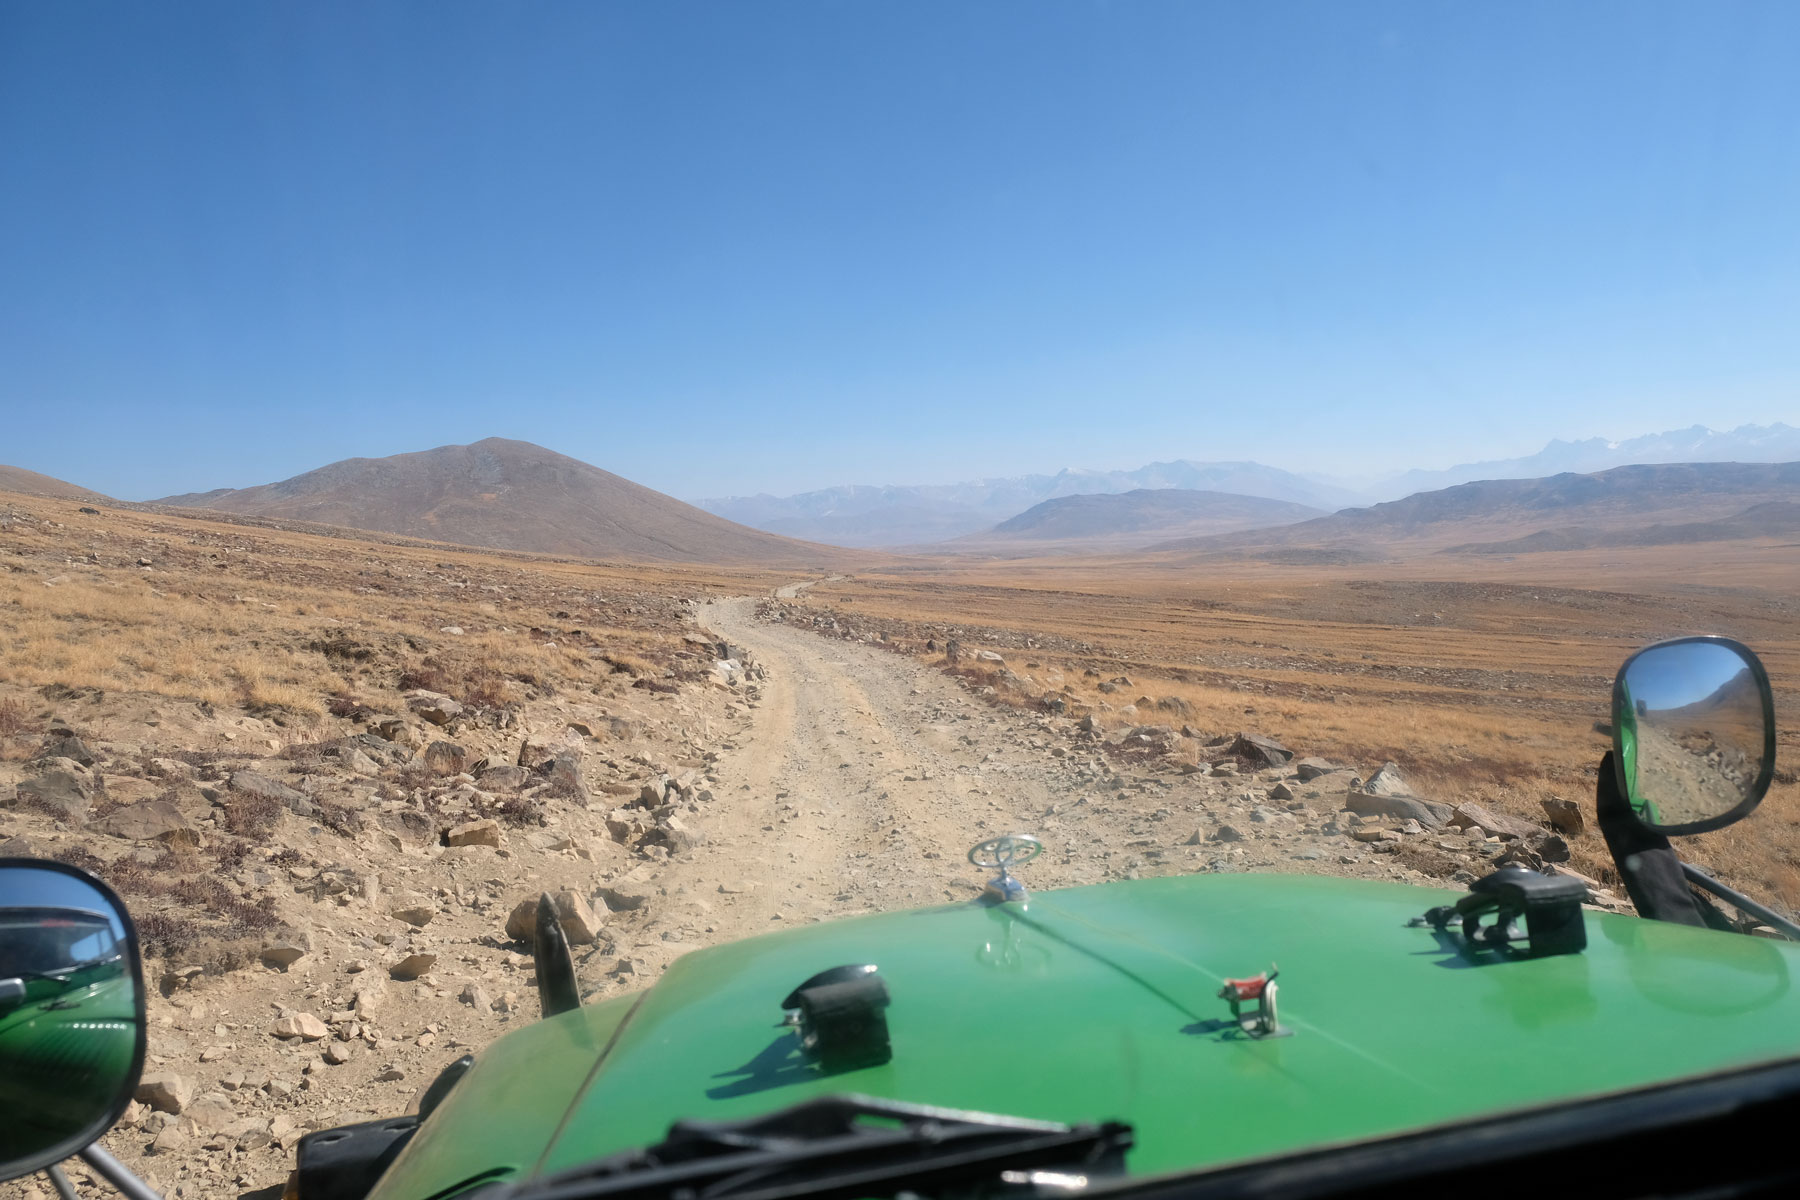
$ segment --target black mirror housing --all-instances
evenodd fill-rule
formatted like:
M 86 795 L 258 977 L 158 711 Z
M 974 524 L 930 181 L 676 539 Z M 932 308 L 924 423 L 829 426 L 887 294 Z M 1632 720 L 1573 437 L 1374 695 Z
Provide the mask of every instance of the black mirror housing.
M 1771 688 L 1764 665 L 1748 647 L 1730 638 L 1697 635 L 1652 644 L 1625 660 L 1614 681 L 1612 713 L 1613 759 L 1620 796 L 1626 797 L 1633 819 L 1648 831 L 1668 835 L 1698 834 L 1737 822 L 1757 808 L 1774 777 L 1775 725 Z

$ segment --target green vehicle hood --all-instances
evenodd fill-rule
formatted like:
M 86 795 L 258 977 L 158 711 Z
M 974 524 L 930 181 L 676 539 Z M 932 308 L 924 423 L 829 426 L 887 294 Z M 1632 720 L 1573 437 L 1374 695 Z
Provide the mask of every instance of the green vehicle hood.
M 616 1151 L 660 1141 L 677 1118 L 731 1120 L 773 1111 L 820 1095 L 845 1092 L 1066 1122 L 1127 1120 L 1138 1134 L 1127 1164 L 1134 1174 L 1161 1173 L 1363 1139 L 1800 1055 L 1800 1001 L 1790 984 L 1800 946 L 1589 911 L 1586 952 L 1535 960 L 1471 961 L 1435 932 L 1406 922 L 1456 893 L 1398 885 L 1305 876 L 1204 874 L 1037 893 L 1025 905 L 960 905 L 848 919 L 697 951 L 675 962 L 653 989 L 538 1023 L 493 1044 L 382 1178 L 378 1200 L 424 1200 L 483 1180 L 561 1171 Z M 825 967 L 875 962 L 890 989 L 891 1063 L 823 1078 L 799 1058 L 778 1006 L 793 986 Z M 1252 1041 L 1226 1025 L 1221 980 L 1265 970 L 1280 964 L 1280 1019 L 1293 1036 Z

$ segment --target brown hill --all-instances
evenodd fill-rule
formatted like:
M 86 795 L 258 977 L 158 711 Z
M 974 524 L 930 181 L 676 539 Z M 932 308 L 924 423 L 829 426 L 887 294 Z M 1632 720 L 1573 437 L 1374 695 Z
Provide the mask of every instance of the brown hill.
M 64 499 L 106 499 L 103 495 L 87 488 L 22 468 L 0 465 L 0 491 L 6 491 Z
M 988 530 L 929 547 L 930 551 L 1011 555 L 1054 553 L 1098 553 L 1139 548 L 1174 538 L 1210 535 L 1293 523 L 1324 515 L 1320 509 L 1293 502 L 1209 490 L 1168 488 L 1135 490 L 1114 494 L 1084 494 L 1048 499 Z
M 606 471 L 530 443 L 492 437 L 476 443 L 373 459 L 349 458 L 274 484 L 171 496 L 156 503 L 386 532 L 465 545 L 581 557 L 711 563 L 760 562 L 772 565 L 831 565 L 855 557 L 852 553 L 766 533 L 727 521 Z
M 1800 464 L 1693 463 L 1626 466 L 1591 474 L 1567 473 L 1540 479 L 1478 481 L 1273 529 L 1160 543 L 1150 549 L 1238 557 L 1281 558 L 1317 551 L 1363 559 L 1404 551 L 1498 552 L 1678 542 L 1767 535 L 1786 523 L 1785 505 L 1800 500 Z

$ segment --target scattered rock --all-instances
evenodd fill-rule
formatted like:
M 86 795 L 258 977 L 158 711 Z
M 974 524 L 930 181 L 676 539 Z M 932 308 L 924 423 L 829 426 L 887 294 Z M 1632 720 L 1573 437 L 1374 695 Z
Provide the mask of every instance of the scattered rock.
M 610 886 L 603 886 L 598 889 L 598 895 L 609 911 L 636 911 L 643 908 L 648 902 L 650 897 L 646 891 Z
M 389 968 L 390 977 L 399 981 L 412 981 L 429 972 L 435 964 L 438 956 L 428 953 L 416 953 L 408 956 Z
M 499 824 L 494 819 L 481 819 L 453 827 L 445 834 L 445 844 L 452 847 L 480 845 L 498 848 L 502 845 L 503 837 Z
M 1562 837 L 1553 833 L 1542 833 L 1531 839 L 1529 845 L 1545 863 L 1561 863 L 1569 861 L 1571 853 L 1567 841 Z
M 185 1076 L 173 1072 L 161 1071 L 143 1075 L 140 1079 L 134 1094 L 134 1100 L 148 1105 L 157 1111 L 179 1115 L 189 1103 L 193 1094 L 193 1083 Z
M 167 800 L 150 800 L 127 806 L 88 824 L 88 828 L 133 841 L 160 840 L 170 844 L 183 844 L 194 848 L 199 845 L 197 833 L 175 805 Z
M 258 954 L 259 960 L 268 966 L 285 971 L 308 952 L 307 948 L 295 940 L 281 940 L 265 944 Z
M 485 990 L 479 984 L 471 983 L 464 987 L 459 997 L 462 1003 L 470 1005 L 476 1012 L 484 1014 L 492 1012 L 492 1004 Z
M 562 928 L 571 945 L 581 945 L 592 944 L 598 940 L 601 926 L 598 918 L 584 899 L 573 890 L 565 889 L 555 894 L 554 901 Z
M 531 772 L 523 767 L 508 764 L 492 766 L 480 772 L 476 777 L 478 783 L 485 790 L 493 792 L 516 792 L 527 784 L 533 777 Z
M 1301 781 L 1310 781 L 1324 775 L 1343 769 L 1337 765 L 1318 757 L 1306 757 L 1294 761 L 1293 766 Z
M 400 899 L 395 907 L 390 910 L 390 915 L 397 919 L 415 927 L 422 927 L 430 923 L 438 914 L 438 907 L 426 898 L 414 895 Z
M 465 712 L 463 706 L 448 696 L 438 693 L 420 690 L 408 694 L 407 701 L 409 709 L 422 719 L 436 726 L 446 726 Z
M 1479 826 L 1489 832 L 1510 839 L 1528 838 L 1542 833 L 1542 828 L 1532 822 L 1488 810 L 1472 801 L 1456 806 L 1450 818 L 1450 824 L 1460 827 Z
M 1245 840 L 1245 835 L 1233 826 L 1226 824 L 1221 824 L 1214 834 L 1212 840 L 1220 842 L 1240 842 Z
M 81 738 L 72 734 L 66 734 L 59 736 L 53 735 L 46 744 L 43 750 L 37 757 L 41 759 L 62 758 L 71 760 L 86 768 L 92 768 L 95 764 L 95 758 Z
M 297 815 L 305 817 L 317 816 L 318 808 L 305 794 L 252 770 L 246 769 L 234 772 L 230 779 L 231 790 L 250 796 L 278 802 Z
M 435 740 L 427 747 L 422 756 L 423 764 L 431 773 L 440 777 L 447 777 L 463 774 L 469 765 L 470 759 L 469 751 L 460 744 L 442 740 Z
M 1229 751 L 1232 755 L 1262 766 L 1280 766 L 1286 763 L 1293 757 L 1292 752 L 1273 739 L 1254 732 L 1240 732 L 1232 742 Z
M 387 999 L 386 983 L 376 976 L 357 988 L 354 996 L 352 1009 L 358 1018 L 366 1019 L 381 1008 Z
M 559 754 L 539 766 L 536 770 L 550 783 L 553 794 L 570 799 L 585 808 L 589 801 L 589 795 L 578 764 L 571 754 Z
M 537 902 L 535 896 L 518 902 L 509 914 L 505 926 L 505 934 L 511 941 L 524 943 L 528 945 L 535 943 L 535 929 Z
M 1421 800 L 1409 795 L 1370 795 L 1358 792 L 1349 792 L 1343 802 L 1348 810 L 1363 816 L 1391 817 L 1400 820 L 1417 820 L 1423 827 L 1436 828 L 1443 826 L 1450 815 L 1448 807 Z
M 324 1061 L 333 1065 L 342 1065 L 348 1063 L 354 1054 L 350 1043 L 339 1041 L 334 1041 L 325 1048 L 322 1055 Z
M 1387 762 L 1370 776 L 1359 789 L 1366 794 L 1374 796 L 1415 796 L 1415 792 L 1402 775 L 1397 765 L 1392 762 Z
M 1559 833 L 1571 836 L 1580 836 L 1584 831 L 1585 825 L 1584 816 L 1581 809 L 1575 802 L 1560 798 L 1551 797 L 1542 800 L 1541 804 L 1553 829 Z
M 85 821 L 91 808 L 95 790 L 88 779 L 69 770 L 55 768 L 19 783 L 16 788 L 16 802 L 56 814 L 66 823 L 79 823 Z
M 297 1038 L 308 1042 L 320 1040 L 326 1037 L 329 1031 L 323 1022 L 312 1013 L 300 1013 L 277 1020 L 269 1031 L 273 1036 L 286 1040 Z

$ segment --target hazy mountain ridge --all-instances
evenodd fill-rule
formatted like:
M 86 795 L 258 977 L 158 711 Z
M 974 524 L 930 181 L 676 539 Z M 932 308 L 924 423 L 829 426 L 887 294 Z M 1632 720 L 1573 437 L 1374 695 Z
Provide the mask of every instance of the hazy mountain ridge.
M 1050 475 L 1038 474 L 943 485 L 889 486 L 848 485 L 782 497 L 767 495 L 705 499 L 696 503 L 713 514 L 759 528 L 846 546 L 916 545 L 984 531 L 1045 501 L 1069 496 L 1121 494 L 1141 490 L 1197 490 L 1288 502 L 1326 511 L 1357 500 L 1355 492 L 1251 461 L 1199 462 L 1179 460 L 1153 463 L 1131 471 L 1064 470 Z
M 1551 440 L 1536 454 L 1519 458 L 1466 463 L 1441 470 L 1415 469 L 1362 486 L 1270 467 L 1251 461 L 1159 461 L 1131 471 L 1066 470 L 942 485 L 847 485 L 784 496 L 764 494 L 696 500 L 704 510 L 759 529 L 845 546 L 919 546 L 982 532 L 1045 501 L 1068 496 L 1121 494 L 1136 490 L 1203 490 L 1298 503 L 1328 512 L 1484 480 L 1542 478 L 1564 473 L 1590 474 L 1623 465 L 1664 463 L 1800 461 L 1800 429 L 1778 423 L 1719 431 L 1700 426 L 1648 434 L 1616 442 L 1598 438 L 1575 441 Z
M 984 532 L 969 535 L 929 548 L 936 552 L 985 553 L 1007 556 L 1050 554 L 1107 553 L 1136 549 L 1174 537 L 1208 535 L 1291 523 L 1322 515 L 1319 509 L 1283 501 L 1227 493 L 1182 489 L 1140 489 L 1125 493 L 1076 495 L 1048 500 Z
M 1800 462 L 1800 429 L 1778 422 L 1765 426 L 1747 424 L 1730 431 L 1716 431 L 1702 425 L 1656 433 L 1614 442 L 1599 437 L 1571 442 L 1553 439 L 1539 453 L 1519 458 L 1460 464 L 1443 470 L 1411 470 L 1374 484 L 1367 492 L 1370 498 L 1397 499 L 1420 491 L 1433 491 L 1473 481 L 1546 477 L 1564 473 L 1592 474 L 1622 465 L 1718 462 Z
M 1603 530 L 1577 526 L 1546 529 L 1518 538 L 1503 541 L 1470 543 L 1446 548 L 1448 553 L 1512 554 L 1551 550 L 1570 550 L 1643 546 L 1691 544 L 1762 537 L 1800 534 L 1800 503 L 1789 501 L 1770 501 L 1751 506 L 1738 514 L 1718 520 L 1680 523 L 1657 523 L 1641 529 Z
M 1315 547 L 1341 553 L 1372 554 L 1390 542 L 1443 543 L 1441 549 L 1475 550 L 1475 543 L 1538 540 L 1537 548 L 1558 548 L 1543 521 L 1556 519 L 1563 528 L 1580 527 L 1585 538 L 1664 525 L 1690 525 L 1738 518 L 1757 505 L 1800 501 L 1800 462 L 1774 464 L 1740 463 L 1635 464 L 1590 474 L 1564 473 L 1540 479 L 1476 481 L 1273 529 L 1159 543 L 1151 550 L 1220 553 Z M 1768 519 L 1782 519 L 1774 509 Z
M 530 443 L 494 438 L 463 446 L 449 446 L 377 459 L 349 458 L 269 485 L 169 496 L 156 503 L 357 528 L 466 545 L 583 557 L 688 562 L 820 563 L 841 560 L 844 554 L 729 522 L 609 472 Z

